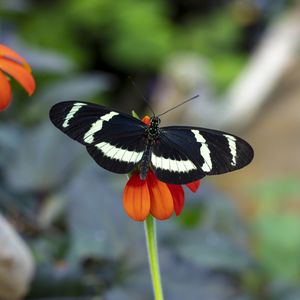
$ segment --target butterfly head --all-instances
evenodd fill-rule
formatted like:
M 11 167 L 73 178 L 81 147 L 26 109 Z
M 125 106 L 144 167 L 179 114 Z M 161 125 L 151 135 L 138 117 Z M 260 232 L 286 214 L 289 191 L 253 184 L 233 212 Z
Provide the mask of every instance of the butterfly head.
M 159 125 L 161 121 L 159 117 L 155 116 L 152 116 L 150 120 L 150 126 L 158 127 L 158 125 Z
M 150 122 L 150 127 L 157 128 L 158 128 L 158 127 L 160 123 L 160 118 L 158 117 L 153 116 L 155 117 L 151 117 Z

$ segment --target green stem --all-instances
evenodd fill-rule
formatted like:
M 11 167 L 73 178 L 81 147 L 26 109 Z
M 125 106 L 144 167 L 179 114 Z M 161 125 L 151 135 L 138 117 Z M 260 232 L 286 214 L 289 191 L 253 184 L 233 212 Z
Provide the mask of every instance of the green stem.
M 163 300 L 163 294 L 162 290 L 160 272 L 158 254 L 157 250 L 156 229 L 155 219 L 150 215 L 149 215 L 144 223 L 144 226 L 146 238 L 148 254 L 150 270 L 155 300 Z

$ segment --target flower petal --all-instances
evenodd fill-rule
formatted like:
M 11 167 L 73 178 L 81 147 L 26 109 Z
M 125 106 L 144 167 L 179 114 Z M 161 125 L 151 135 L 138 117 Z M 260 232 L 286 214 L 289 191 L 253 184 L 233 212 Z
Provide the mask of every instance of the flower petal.
M 33 77 L 29 71 L 19 64 L 12 60 L 2 57 L 0 57 L 0 69 L 2 70 L 11 76 L 22 85 L 22 87 L 26 90 L 29 95 L 32 95 L 35 89 L 35 82 Z
M 150 125 L 151 119 L 148 115 L 147 115 L 143 117 L 142 122 L 146 124 L 146 125 Z
M 138 173 L 134 173 L 130 178 L 125 187 L 123 195 L 123 205 L 125 210 L 129 217 L 137 221 L 144 221 L 148 215 L 150 211 L 150 196 L 146 180 L 141 180 Z
M 31 69 L 29 65 L 26 60 L 22 57 L 16 52 L 8 47 L 2 44 L 0 44 L 0 56 L 3 56 L 9 58 L 18 62 L 24 66 L 30 73 L 31 71 Z
M 168 183 L 168 187 L 172 195 L 173 199 L 174 211 L 175 209 L 176 216 L 179 216 L 181 213 L 184 206 L 184 191 L 181 185 L 169 184 Z
M 147 178 L 151 202 L 151 206 L 150 210 L 152 215 L 156 218 L 160 220 L 164 220 L 170 218 L 174 210 L 173 200 L 172 195 L 166 183 L 159 181 L 152 172 L 149 172 Z
M 6 75 L 1 72 L 0 73 L 0 111 L 2 111 L 7 108 L 11 101 L 12 97 L 10 84 Z
M 200 186 L 200 180 L 196 180 L 196 181 L 186 184 L 186 185 L 192 192 L 196 192 L 197 190 Z

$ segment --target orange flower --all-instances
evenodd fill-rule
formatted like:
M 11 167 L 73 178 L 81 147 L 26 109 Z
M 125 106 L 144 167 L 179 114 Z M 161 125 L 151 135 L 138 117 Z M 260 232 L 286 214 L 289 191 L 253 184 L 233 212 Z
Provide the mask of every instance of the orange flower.
M 33 77 L 31 73 L 31 69 L 29 65 L 24 58 L 23 58 L 13 50 L 2 44 L 0 44 L 0 112 L 7 108 L 11 101 L 12 95 L 8 75 L 12 77 L 19 82 L 22 87 L 26 90 L 29 95 L 32 95 L 35 89 L 35 82 Z
M 144 221 L 150 213 L 155 219 L 164 220 L 170 218 L 174 211 L 177 216 L 180 215 L 184 206 L 184 191 L 181 185 L 169 184 L 163 182 L 157 179 L 152 171 L 149 169 L 146 180 L 141 180 L 138 171 L 132 174 L 125 187 L 123 195 L 123 205 L 125 210 L 129 217 L 130 217 L 136 221 Z M 196 192 L 200 185 L 200 180 L 198 180 L 185 185 L 193 192 Z M 145 116 L 142 120 L 145 124 L 150 125 L 150 116 Z
M 181 185 L 169 184 L 163 182 L 157 179 L 152 171 L 148 171 L 146 180 L 141 180 L 138 172 L 132 174 L 125 187 L 123 195 L 123 205 L 128 216 L 136 221 L 144 221 L 150 213 L 155 219 L 164 220 L 169 219 L 175 210 L 176 216 L 179 216 L 184 206 L 184 191 Z M 200 180 L 187 184 L 187 186 L 192 192 L 196 192 L 200 185 Z

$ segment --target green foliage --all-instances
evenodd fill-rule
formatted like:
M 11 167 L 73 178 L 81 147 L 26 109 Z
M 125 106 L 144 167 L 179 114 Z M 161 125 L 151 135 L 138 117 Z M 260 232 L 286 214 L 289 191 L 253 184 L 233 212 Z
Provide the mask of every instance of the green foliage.
M 212 78 L 218 89 L 223 90 L 228 86 L 237 75 L 246 61 L 246 57 L 239 51 L 238 46 L 241 36 L 241 29 L 238 23 L 234 19 L 231 14 L 231 10 L 228 8 L 221 11 L 219 11 L 200 20 L 192 20 L 184 28 L 180 29 L 181 33 L 177 42 L 177 48 L 185 50 L 191 50 L 204 56 L 207 60 L 212 68 Z
M 257 198 L 259 209 L 258 215 L 256 216 L 253 228 L 254 232 L 257 256 L 267 276 L 276 279 L 282 279 L 295 281 L 299 280 L 300 274 L 300 230 L 299 232 L 300 224 L 299 213 L 294 208 L 297 204 L 297 200 L 300 195 L 299 178 L 283 178 L 262 184 L 256 188 L 254 192 Z
M 238 75 L 245 64 L 247 59 L 247 57 L 241 54 L 237 53 L 230 53 L 221 55 L 212 60 L 212 79 L 215 85 L 220 92 L 224 91 L 234 80 Z
M 133 110 L 132 111 L 132 116 L 135 118 L 140 120 L 141 119 L 137 113 Z
M 185 208 L 179 218 L 178 221 L 183 227 L 188 228 L 194 228 L 201 223 L 201 220 L 202 216 L 205 211 L 202 205 L 186 205 Z
M 154 67 L 157 69 L 160 64 L 163 63 L 167 56 L 172 50 L 173 38 L 172 33 L 172 29 L 166 18 L 163 18 L 159 8 L 151 3 L 147 3 L 139 2 L 144 5 L 134 5 L 131 9 L 127 9 L 124 7 L 120 9 L 116 29 L 117 38 L 111 43 L 108 49 L 108 55 L 111 60 L 116 59 L 115 63 L 128 67 L 138 68 L 142 66 L 150 69 Z
M 125 68 L 138 69 L 142 67 L 149 69 L 157 69 L 159 65 L 163 62 L 172 49 L 172 28 L 167 18 L 162 1 L 142 1 L 128 0 L 120 1 L 117 5 L 113 2 L 108 0 L 94 1 L 85 1 L 77 0 L 69 2 L 70 10 L 70 15 L 73 22 L 82 26 L 95 37 L 101 41 L 105 42 L 102 49 L 104 57 L 109 60 L 111 64 L 120 68 Z
M 282 213 L 278 212 L 276 213 L 262 216 L 256 221 L 255 228 L 255 235 L 257 242 L 257 256 L 266 274 L 272 278 L 287 279 L 295 281 L 299 279 L 300 273 L 300 231 L 298 230 L 300 227 L 300 221 L 298 215 L 290 213 Z
M 217 57 L 226 53 L 231 53 L 237 51 L 236 46 L 241 34 L 239 26 L 232 17 L 230 9 L 225 9 L 200 19 L 193 19 L 183 28 L 184 32 L 182 32 L 182 41 L 179 41 L 179 47 L 187 47 L 210 57 Z
M 227 87 L 237 75 L 245 62 L 245 58 L 240 52 L 238 48 L 241 32 L 241 28 L 232 16 L 230 8 L 199 18 L 192 18 L 184 24 L 179 25 L 172 22 L 167 13 L 170 9 L 167 3 L 163 1 L 150 1 L 124 0 L 117 3 L 107 0 L 92 0 L 88 1 L 78 0 L 57 2 L 48 7 L 41 6 L 35 11 L 30 11 L 30 18 L 24 19 L 21 26 L 23 34 L 26 40 L 41 47 L 59 50 L 65 53 L 82 65 L 86 65 L 99 58 L 112 67 L 128 74 L 135 72 L 153 71 L 158 72 L 169 56 L 175 53 L 190 51 L 206 59 L 212 69 L 212 79 L 217 87 L 221 91 Z
M 41 9 L 30 12 L 30 17 L 25 19 L 21 22 L 20 31 L 27 43 L 31 44 L 43 49 L 54 50 L 61 52 L 80 63 L 83 63 L 87 59 L 84 54 L 84 50 L 78 45 L 78 41 L 76 40 L 76 36 L 71 27 L 69 21 L 63 11 L 51 7 L 43 10 Z

